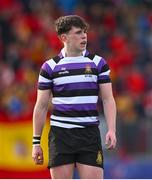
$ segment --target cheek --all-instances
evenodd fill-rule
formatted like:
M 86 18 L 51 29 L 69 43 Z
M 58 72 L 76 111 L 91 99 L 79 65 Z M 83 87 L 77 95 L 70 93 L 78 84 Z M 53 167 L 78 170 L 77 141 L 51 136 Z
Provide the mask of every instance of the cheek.
M 79 37 L 75 37 L 73 40 L 74 43 L 79 43 L 80 42 L 80 38 Z
M 71 43 L 69 44 L 76 45 L 78 43 L 78 39 L 77 38 L 73 38 L 72 40 L 71 38 Z
M 80 38 L 75 36 L 72 36 L 72 37 L 68 39 L 68 43 L 73 46 L 77 45 L 80 41 Z

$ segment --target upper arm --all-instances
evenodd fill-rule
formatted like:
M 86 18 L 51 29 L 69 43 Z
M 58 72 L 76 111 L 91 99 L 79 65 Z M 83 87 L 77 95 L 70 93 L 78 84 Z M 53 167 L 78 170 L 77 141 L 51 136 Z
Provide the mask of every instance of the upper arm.
M 37 98 L 36 105 L 42 107 L 47 108 L 48 106 L 49 100 L 50 102 L 51 94 L 51 90 L 38 90 L 37 94 Z
M 106 100 L 113 98 L 112 88 L 112 84 L 110 83 L 102 83 L 104 84 L 99 84 L 100 94 L 101 97 L 103 101 Z

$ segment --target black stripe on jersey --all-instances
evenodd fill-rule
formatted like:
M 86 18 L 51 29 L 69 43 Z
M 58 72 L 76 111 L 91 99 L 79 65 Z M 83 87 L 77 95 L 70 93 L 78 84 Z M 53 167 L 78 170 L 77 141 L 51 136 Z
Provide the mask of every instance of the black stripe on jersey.
M 106 83 L 110 83 L 111 81 L 111 79 L 109 78 L 107 79 L 102 79 L 98 80 L 98 84 Z
M 90 53 L 84 57 L 87 57 L 92 60 L 94 59 L 95 55 L 96 54 L 90 54 Z
M 40 70 L 40 75 L 48 79 L 51 79 L 48 73 L 43 69 Z
M 57 64 L 62 58 L 60 56 L 56 56 L 52 58 L 55 62 Z
M 90 74 L 94 75 L 98 75 L 98 70 L 95 68 L 91 68 L 91 71 L 87 73 L 85 68 L 81 68 L 83 69 L 72 69 L 68 70 L 68 69 L 64 71 L 61 71 L 55 72 L 52 74 L 53 78 L 55 78 L 67 76 L 82 75 L 88 74 L 92 75 Z
M 91 122 L 73 122 L 69 121 L 71 122 L 67 121 L 63 121 L 57 120 L 51 118 L 51 121 L 59 122 L 62 123 L 75 125 L 86 126 L 91 126 L 89 125 L 94 126 L 92 125 L 96 126 L 99 125 L 99 121 Z
M 53 97 L 67 97 L 82 96 L 98 96 L 98 89 L 78 89 L 76 90 L 70 90 L 56 91 L 53 92 Z
M 101 72 L 105 72 L 109 70 L 109 66 L 106 64 L 103 66 L 102 67 Z
M 82 111 L 62 111 L 54 110 L 53 113 L 53 115 L 63 117 L 85 117 L 98 116 L 98 114 L 97 110 Z
M 38 85 L 38 89 L 41 90 L 46 90 L 51 89 L 51 86 L 44 86 Z

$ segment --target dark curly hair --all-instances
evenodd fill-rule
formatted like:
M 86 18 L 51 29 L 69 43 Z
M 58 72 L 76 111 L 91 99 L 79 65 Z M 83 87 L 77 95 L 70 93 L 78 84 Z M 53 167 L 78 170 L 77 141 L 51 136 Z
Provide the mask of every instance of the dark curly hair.
M 74 27 L 78 27 L 82 29 L 86 30 L 90 27 L 89 26 L 85 20 L 81 17 L 76 15 L 69 15 L 67 16 L 62 16 L 55 21 L 55 26 L 57 34 L 60 35 L 64 33 L 68 33 L 71 29 L 74 25 Z

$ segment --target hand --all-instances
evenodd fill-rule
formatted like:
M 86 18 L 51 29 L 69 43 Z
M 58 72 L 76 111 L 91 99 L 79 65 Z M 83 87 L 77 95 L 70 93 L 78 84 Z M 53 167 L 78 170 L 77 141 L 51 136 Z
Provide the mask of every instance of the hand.
M 116 132 L 108 131 L 106 135 L 106 138 L 105 143 L 108 150 L 114 149 L 116 146 L 116 137 L 115 133 Z
M 43 151 L 40 145 L 36 145 L 38 146 L 33 146 L 32 151 L 32 157 L 36 165 L 42 165 L 43 163 L 43 159 L 44 161 L 43 156 Z

